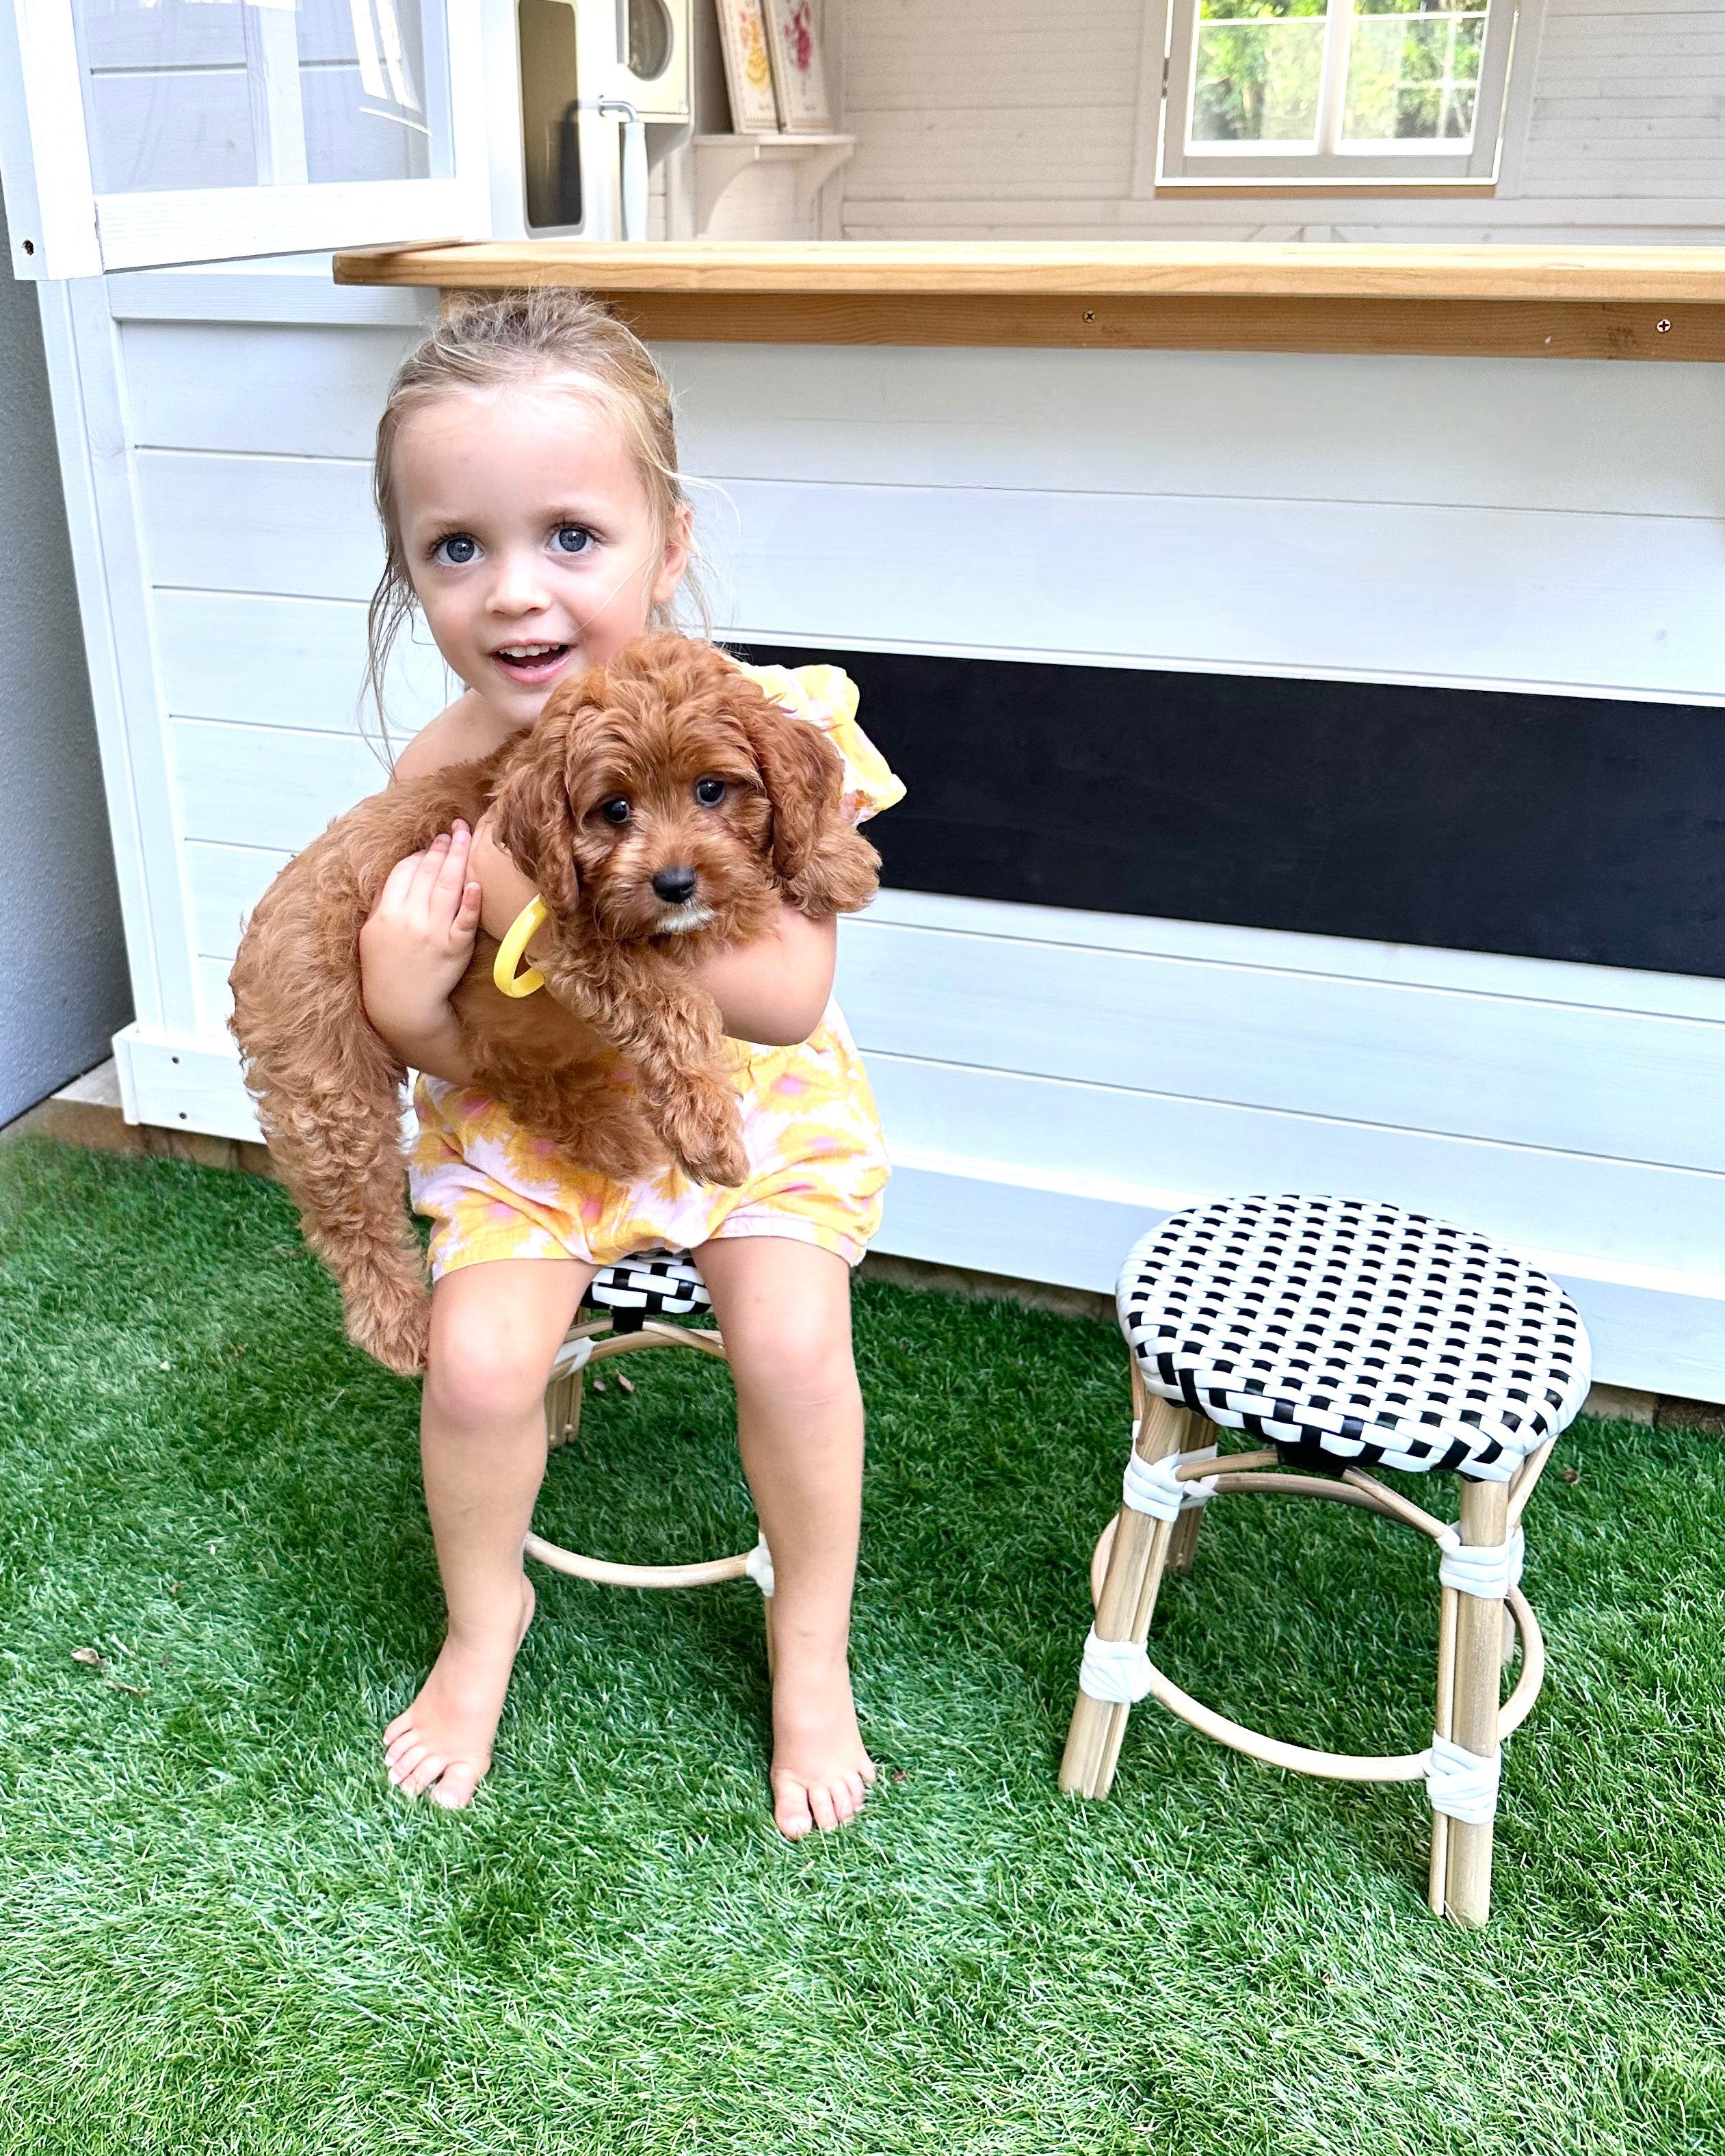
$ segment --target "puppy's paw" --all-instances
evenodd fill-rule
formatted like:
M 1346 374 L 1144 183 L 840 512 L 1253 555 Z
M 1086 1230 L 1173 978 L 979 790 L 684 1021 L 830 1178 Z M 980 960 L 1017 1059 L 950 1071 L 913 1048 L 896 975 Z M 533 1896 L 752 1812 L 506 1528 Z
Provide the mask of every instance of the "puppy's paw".
M 396 1373 L 412 1377 L 424 1371 L 428 1351 L 431 1300 L 421 1286 L 415 1293 L 403 1292 L 351 1299 L 346 1310 L 347 1336 L 362 1350 Z

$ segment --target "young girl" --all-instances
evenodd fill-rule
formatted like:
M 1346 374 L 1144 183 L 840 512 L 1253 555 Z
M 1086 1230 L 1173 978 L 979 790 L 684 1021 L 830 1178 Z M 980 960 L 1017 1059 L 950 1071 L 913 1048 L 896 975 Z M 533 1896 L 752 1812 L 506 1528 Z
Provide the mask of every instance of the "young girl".
M 534 892 L 483 825 L 454 831 L 396 866 L 360 939 L 364 1002 L 372 1024 L 404 1064 L 418 1070 L 413 1202 L 432 1221 L 433 1312 L 421 1421 L 424 1491 L 449 1611 L 446 1640 L 423 1690 L 383 1733 L 391 1781 L 449 1807 L 467 1804 L 486 1770 L 512 1662 L 534 1610 L 521 1552 L 547 1458 L 542 1398 L 552 1358 L 596 1267 L 654 1245 L 691 1249 L 711 1295 L 736 1379 L 740 1452 L 775 1568 L 773 1811 L 787 1837 L 839 1825 L 862 1804 L 875 1772 L 858 1731 L 850 1681 L 847 1637 L 860 1523 L 864 1419 L 850 1343 L 849 1273 L 876 1227 L 887 1166 L 866 1079 L 830 995 L 835 924 L 784 909 L 773 934 L 712 957 L 699 970 L 733 1038 L 751 1178 L 738 1190 L 694 1185 L 670 1168 L 622 1188 L 548 1152 L 472 1086 L 447 996 L 466 967 L 478 924 L 501 937 Z M 554 290 L 475 303 L 445 320 L 398 372 L 378 429 L 375 485 L 387 559 L 371 618 L 374 689 L 394 634 L 415 603 L 465 692 L 418 735 L 396 764 L 400 779 L 487 753 L 536 721 L 555 683 L 608 660 L 646 627 L 664 625 L 690 561 L 691 514 L 679 477 L 668 388 L 643 346 L 592 301 Z M 759 671 L 768 690 L 829 733 L 846 759 L 847 798 L 860 817 L 891 804 L 903 790 L 853 722 L 855 690 L 836 669 Z

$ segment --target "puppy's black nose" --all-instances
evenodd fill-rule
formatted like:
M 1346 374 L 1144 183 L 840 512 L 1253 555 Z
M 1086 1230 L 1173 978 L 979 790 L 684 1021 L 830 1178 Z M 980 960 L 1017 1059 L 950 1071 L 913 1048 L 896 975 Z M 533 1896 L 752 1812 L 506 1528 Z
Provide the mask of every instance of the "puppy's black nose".
M 683 904 L 691 897 L 696 889 L 697 879 L 696 872 L 692 867 L 679 866 L 661 870 L 653 875 L 652 883 L 655 894 L 667 904 Z

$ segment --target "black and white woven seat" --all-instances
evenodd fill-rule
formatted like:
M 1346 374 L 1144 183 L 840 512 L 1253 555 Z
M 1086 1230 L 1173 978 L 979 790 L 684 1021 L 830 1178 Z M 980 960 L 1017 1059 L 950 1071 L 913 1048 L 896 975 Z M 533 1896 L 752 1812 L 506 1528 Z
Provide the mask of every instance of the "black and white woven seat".
M 1588 1337 L 1574 1305 L 1547 1276 L 1474 1233 L 1383 1203 L 1326 1196 L 1225 1199 L 1174 1214 L 1131 1250 L 1120 1273 L 1118 1306 L 1122 1328 L 1149 1389 L 1216 1423 L 1274 1445 L 1285 1460 L 1321 1467 L 1332 1462 L 1418 1471 L 1457 1469 L 1471 1476 L 1502 1481 L 1577 1414 L 1591 1384 Z
M 1357 1781 L 1425 1779 L 1433 1813 L 1430 1906 L 1466 1923 L 1486 1921 L 1502 1740 L 1527 1717 L 1543 1681 L 1543 1640 L 1519 1584 L 1524 1548 L 1521 1517 L 1556 1439 L 1583 1406 L 1591 1381 L 1589 1343 L 1579 1313 L 1553 1281 L 1481 1235 L 1383 1202 L 1291 1194 L 1219 1199 L 1175 1214 L 1134 1246 L 1120 1272 L 1117 1308 L 1132 1359 L 1135 1419 L 1119 1514 L 1100 1541 L 1091 1569 L 1096 1621 L 1087 1640 L 1061 1787 L 1089 1797 L 1107 1794 L 1131 1705 L 1147 1696 L 1222 1743 L 1291 1770 Z M 1397 1519 L 1430 1536 L 1442 1552 L 1436 1726 L 1431 1747 L 1416 1754 L 1366 1758 L 1317 1751 L 1250 1732 L 1191 1698 L 1152 1663 L 1146 1644 L 1163 1574 L 1190 1566 L 1203 1507 L 1218 1495 L 1250 1491 L 1329 1497 Z M 1375 1479 L 1375 1469 L 1455 1472 L 1461 1486 L 1459 1524 L 1449 1524 Z M 1263 1449 L 1219 1455 L 1217 1430 L 1241 1430 Z M 1499 1672 L 1520 1641 L 1520 1680 L 1501 1708 Z
M 690 1253 L 656 1249 L 598 1269 L 583 1297 L 583 1307 L 596 1313 L 573 1323 L 556 1357 L 545 1398 L 548 1440 L 553 1450 L 567 1444 L 578 1430 L 588 1368 L 618 1357 L 656 1347 L 680 1347 L 722 1360 L 728 1360 L 720 1332 L 711 1327 L 672 1325 L 665 1321 L 711 1310 L 711 1297 Z M 701 1586 L 747 1577 L 757 1583 L 768 1607 L 768 1646 L 771 1652 L 770 1604 L 774 1586 L 771 1559 L 763 1537 L 751 1552 L 714 1560 L 661 1567 L 624 1564 L 567 1551 L 530 1532 L 524 1545 L 527 1554 L 566 1573 L 603 1584 L 663 1589 Z
M 614 1332 L 624 1334 L 639 1331 L 645 1319 L 691 1315 L 711 1308 L 711 1296 L 689 1253 L 659 1250 L 645 1252 L 598 1269 L 586 1292 L 585 1303 L 611 1313 Z

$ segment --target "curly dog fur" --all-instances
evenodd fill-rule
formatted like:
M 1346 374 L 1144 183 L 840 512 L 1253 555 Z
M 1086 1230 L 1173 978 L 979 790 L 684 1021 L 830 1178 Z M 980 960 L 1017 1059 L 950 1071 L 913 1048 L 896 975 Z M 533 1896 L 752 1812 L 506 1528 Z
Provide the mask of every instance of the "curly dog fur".
M 533 945 L 547 992 L 511 1000 L 493 985 L 495 940 L 482 933 L 452 1001 L 480 1090 L 581 1164 L 620 1180 L 670 1159 L 696 1180 L 738 1184 L 747 1169 L 718 1007 L 691 979 L 691 964 L 716 947 L 751 940 L 771 926 L 782 898 L 814 917 L 860 908 L 875 892 L 879 858 L 842 813 L 842 759 L 819 729 L 778 706 L 711 645 L 660 633 L 639 639 L 610 663 L 557 687 L 536 726 L 487 759 L 449 767 L 361 802 L 286 866 L 254 910 L 232 971 L 234 1030 L 272 1156 L 300 1208 L 306 1240 L 338 1280 L 350 1337 L 388 1366 L 406 1373 L 423 1367 L 430 1306 L 423 1262 L 404 1206 L 400 1090 L 404 1070 L 367 1019 L 362 1000 L 357 937 L 393 866 L 452 825 L 494 810 L 496 837 L 535 884 L 552 916 Z

